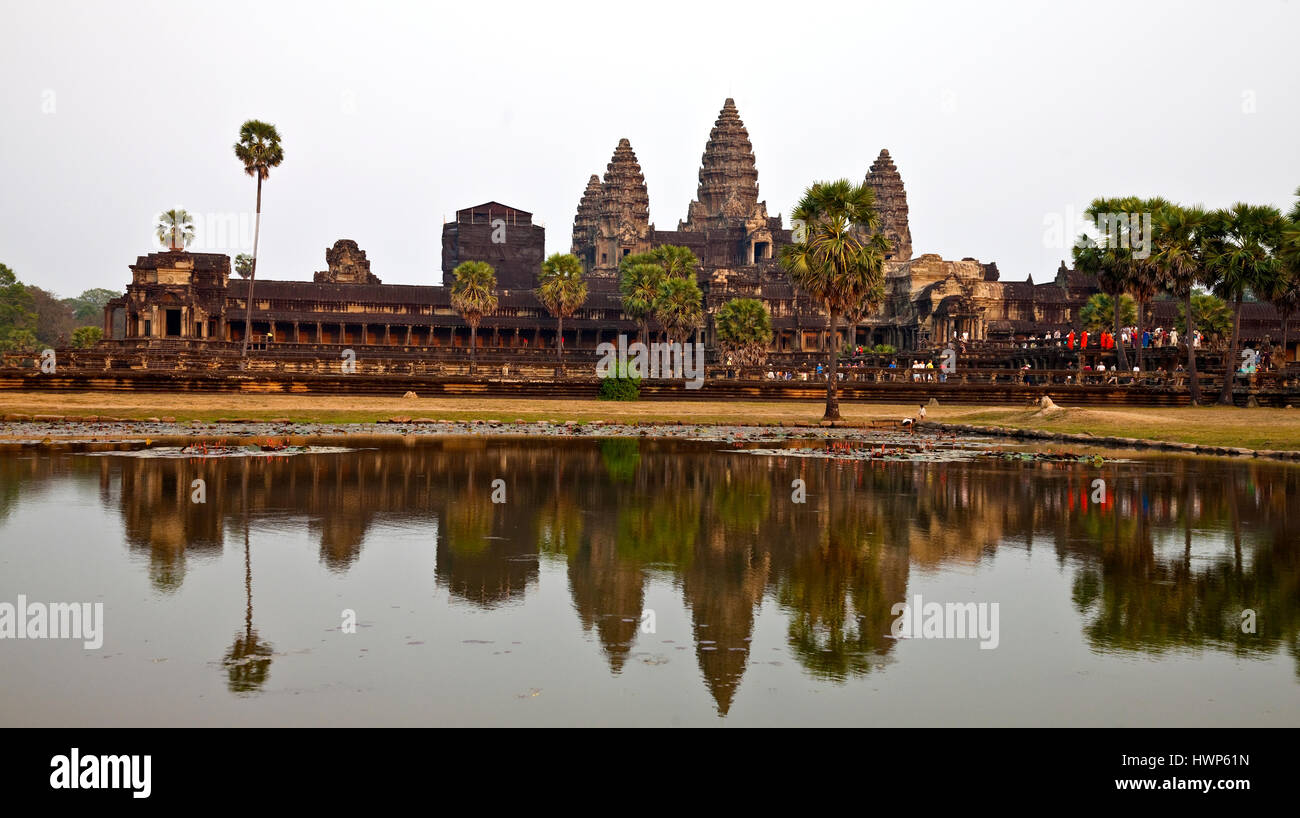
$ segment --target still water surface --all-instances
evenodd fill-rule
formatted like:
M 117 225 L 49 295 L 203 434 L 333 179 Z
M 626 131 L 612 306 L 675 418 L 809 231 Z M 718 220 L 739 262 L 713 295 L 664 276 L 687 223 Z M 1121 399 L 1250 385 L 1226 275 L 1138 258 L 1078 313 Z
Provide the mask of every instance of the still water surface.
M 569 441 L 478 437 L 433 439 L 366 450 L 270 457 L 180 458 L 21 452 L 0 455 L 0 601 L 103 602 L 105 638 L 97 652 L 65 640 L 0 640 L 0 725 L 1300 725 L 1300 469 L 1285 464 L 1142 456 L 1101 465 L 972 459 L 942 462 L 852 461 L 733 451 L 717 443 L 620 439 Z M 998 646 L 987 651 L 973 639 L 896 639 L 893 606 L 919 595 L 927 602 L 998 603 Z M 206 481 L 206 503 L 192 503 L 193 480 Z M 792 502 L 795 479 L 806 481 L 806 503 Z M 1097 479 L 1105 480 L 1106 501 L 1095 503 Z M 492 502 L 497 479 L 506 502 Z M 1242 632 L 1247 608 L 1255 632 Z

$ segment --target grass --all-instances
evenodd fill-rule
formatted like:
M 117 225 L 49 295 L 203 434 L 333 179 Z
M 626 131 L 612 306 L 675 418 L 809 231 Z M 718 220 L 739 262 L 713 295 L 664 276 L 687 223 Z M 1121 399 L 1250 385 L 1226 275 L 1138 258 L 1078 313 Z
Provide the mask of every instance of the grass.
M 47 392 L 0 392 L 0 414 L 84 416 L 95 415 L 128 418 L 174 417 L 179 423 L 239 418 L 265 421 L 286 418 L 294 422 L 330 424 L 369 423 L 397 417 L 462 420 L 581 422 L 727 424 L 815 424 L 821 419 L 823 404 L 816 402 L 626 402 L 529 399 L 524 400 L 457 397 L 416 399 L 242 394 Z M 1300 410 L 1216 407 L 1126 408 L 1037 410 L 1018 406 L 977 406 L 951 405 L 928 409 L 928 419 L 947 422 L 1170 441 L 1261 449 L 1300 449 Z M 840 408 L 847 423 L 864 423 L 877 418 L 900 418 L 916 415 L 916 406 L 844 403 Z

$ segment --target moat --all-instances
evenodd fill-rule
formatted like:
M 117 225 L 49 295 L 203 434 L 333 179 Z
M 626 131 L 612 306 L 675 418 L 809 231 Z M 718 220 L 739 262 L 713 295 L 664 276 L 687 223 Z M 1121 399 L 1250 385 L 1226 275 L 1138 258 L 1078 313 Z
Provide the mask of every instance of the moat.
M 923 458 L 868 456 L 850 446 L 809 457 L 806 441 L 767 442 L 754 452 L 715 441 L 450 436 L 241 457 L 26 450 L 0 453 L 0 601 L 103 603 L 103 645 L 94 651 L 71 639 L 0 639 L 0 725 L 1213 725 L 1300 726 L 1300 467 L 1283 463 L 1125 453 L 1102 458 L 988 457 L 954 448 Z M 996 648 L 971 638 L 899 638 L 895 605 L 919 598 L 932 602 L 998 606 Z

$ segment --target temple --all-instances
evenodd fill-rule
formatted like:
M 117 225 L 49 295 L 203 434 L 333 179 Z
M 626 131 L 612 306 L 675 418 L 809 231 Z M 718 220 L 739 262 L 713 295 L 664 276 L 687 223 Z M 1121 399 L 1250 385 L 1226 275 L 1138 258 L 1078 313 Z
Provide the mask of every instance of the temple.
M 760 200 L 757 162 L 749 134 L 733 99 L 726 99 L 709 133 L 699 164 L 697 193 L 674 230 L 661 230 L 649 221 L 650 199 L 646 180 L 630 140 L 620 139 L 602 175 L 589 176 L 573 218 L 571 250 L 582 262 L 589 285 L 589 299 L 564 325 L 563 347 L 579 352 L 638 330 L 622 311 L 618 287 L 619 265 L 623 257 L 669 244 L 689 247 L 700 260 L 698 275 L 708 317 L 698 337 L 715 349 L 712 314 L 732 297 L 761 299 L 773 317 L 772 355 L 828 350 L 828 318 L 822 307 L 795 291 L 779 262 L 780 250 L 792 241 L 792 231 Z M 399 348 L 407 352 L 468 346 L 471 332 L 449 300 L 456 266 L 467 260 L 486 261 L 497 271 L 499 307 L 483 319 L 477 335 L 479 346 L 506 350 L 555 349 L 555 321 L 533 295 L 545 252 L 545 231 L 526 210 L 493 201 L 461 210 L 442 229 L 442 285 L 383 285 L 358 243 L 343 238 L 326 250 L 326 268 L 310 280 L 256 280 L 249 341 L 262 345 L 357 345 Z M 1096 280 L 1062 265 L 1042 281 L 1002 281 L 996 263 L 914 253 L 907 194 L 900 169 L 888 150 L 881 149 L 863 177 L 875 194 L 881 232 L 890 245 L 885 260 L 885 297 L 877 309 L 842 331 L 845 343 L 870 346 L 887 344 L 901 350 L 927 350 L 961 339 L 974 342 L 1017 339 L 1080 327 L 1080 309 L 1098 289 Z M 104 335 L 110 341 L 242 342 L 250 282 L 231 277 L 231 260 L 225 255 L 171 250 L 138 258 L 125 294 L 106 305 Z M 1244 337 L 1280 336 L 1280 320 L 1257 309 L 1243 320 Z

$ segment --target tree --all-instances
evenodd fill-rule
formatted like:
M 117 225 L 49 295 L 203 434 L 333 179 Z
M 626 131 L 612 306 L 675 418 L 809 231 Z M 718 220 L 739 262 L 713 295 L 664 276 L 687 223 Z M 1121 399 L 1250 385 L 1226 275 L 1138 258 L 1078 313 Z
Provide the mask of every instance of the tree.
M 1277 300 L 1273 302 L 1283 314 L 1283 365 L 1287 360 L 1287 326 L 1290 315 L 1300 309 L 1300 243 L 1300 186 L 1294 193 L 1299 198 L 1287 215 L 1287 222 L 1283 227 L 1282 244 L 1279 250 L 1279 255 L 1287 277 L 1291 284 L 1281 306 Z
M 496 294 L 496 274 L 491 265 L 482 261 L 466 261 L 458 265 L 453 272 L 455 279 L 451 292 L 451 304 L 461 314 L 471 328 L 470 353 L 470 375 L 476 374 L 476 363 L 477 329 L 483 317 L 494 312 L 498 304 L 498 298 Z
M 655 317 L 663 327 L 670 342 L 685 344 L 693 332 L 700 327 L 703 321 L 703 298 L 701 290 L 693 277 L 689 278 L 667 277 L 664 282 L 660 296 L 656 303 L 654 313 Z
M 790 216 L 803 227 L 797 232 L 800 240 L 782 248 L 781 263 L 795 288 L 822 304 L 827 311 L 831 343 L 828 355 L 825 420 L 839 420 L 837 363 L 839 355 L 839 319 L 846 314 L 861 314 L 871 302 L 877 303 L 883 291 L 883 263 L 889 242 L 879 233 L 880 221 L 871 187 L 856 185 L 846 179 L 830 182 L 817 182 L 807 189 Z
M 1194 293 L 1191 297 L 1191 306 L 1193 318 L 1193 326 L 1201 331 L 1204 337 L 1217 345 L 1230 334 L 1233 322 L 1231 308 L 1221 299 L 1210 293 Z M 1181 334 L 1190 335 L 1186 327 L 1186 305 L 1179 303 L 1176 327 Z
M 1100 333 L 1113 325 L 1115 310 L 1112 296 L 1105 293 L 1097 293 L 1090 298 L 1081 309 L 1080 318 L 1083 328 L 1091 333 Z M 1120 319 L 1126 326 L 1134 322 L 1136 314 L 1136 306 L 1133 298 L 1126 294 L 1121 296 Z
M 58 299 L 54 294 L 30 284 L 27 288 L 31 296 L 31 302 L 35 319 L 29 328 L 33 331 L 39 342 L 50 347 L 60 347 L 66 345 L 77 324 L 72 308 L 63 300 Z
M 109 301 L 117 297 L 120 293 L 105 288 L 93 288 L 85 291 L 80 295 L 62 300 L 73 312 L 74 318 L 79 322 L 92 322 L 96 324 L 102 320 L 104 311 Z
M 72 336 L 72 346 L 79 348 L 89 348 L 94 346 L 102 340 L 103 332 L 101 328 L 97 326 L 84 326 L 74 329 Z
M 1289 339 L 1288 331 L 1290 318 L 1300 307 L 1300 271 L 1285 263 L 1285 255 L 1280 254 L 1283 263 L 1279 264 L 1277 272 L 1261 284 L 1259 296 L 1271 303 L 1278 313 L 1282 327 L 1282 344 L 1284 366 Z
M 765 358 L 773 336 L 770 313 L 759 299 L 736 298 L 730 300 L 715 312 L 714 322 L 719 344 L 724 353 L 735 356 L 741 366 L 761 366 Z
M 665 277 L 663 268 L 657 264 L 647 261 L 641 261 L 622 265 L 620 276 L 620 290 L 622 297 L 623 312 L 639 325 L 639 339 L 643 344 L 648 342 L 648 324 L 658 302 Z M 637 257 L 630 256 L 624 261 Z
M 1181 331 L 1186 338 L 1190 396 L 1193 406 L 1200 401 L 1199 380 L 1193 336 L 1198 324 L 1198 314 L 1192 303 L 1195 286 L 1204 279 L 1204 247 L 1208 223 L 1206 211 L 1199 207 L 1183 207 L 1170 205 L 1154 214 L 1153 252 L 1151 264 L 1162 287 L 1181 302 L 1180 311 L 1185 317 L 1190 314 L 1191 320 Z
M 695 279 L 699 261 L 693 252 L 687 247 L 672 245 L 661 245 L 648 252 L 628 255 L 620 261 L 620 289 L 623 299 L 624 313 L 637 322 L 640 328 L 640 340 L 644 343 L 649 343 L 649 319 L 655 317 L 665 290 L 666 283 L 671 279 Z
M 1116 342 L 1118 365 L 1123 371 L 1129 368 L 1126 350 L 1122 342 L 1121 305 L 1121 297 L 1128 292 L 1136 279 L 1138 260 L 1134 258 L 1133 247 L 1137 242 L 1128 215 L 1139 211 L 1135 209 L 1137 201 L 1134 197 L 1094 199 L 1085 212 L 1088 217 L 1096 223 L 1101 234 L 1095 240 L 1085 235 L 1076 244 L 1072 251 L 1077 270 L 1096 276 L 1100 290 L 1112 298 L 1113 318 L 1113 331 Z
M 1210 217 L 1206 251 L 1207 274 L 1215 294 L 1233 305 L 1233 321 L 1223 385 L 1218 401 L 1222 405 L 1233 405 L 1234 376 L 1240 332 L 1241 305 L 1248 291 L 1259 292 L 1273 276 L 1280 274 L 1281 262 L 1277 252 L 1281 243 L 1284 220 L 1277 208 L 1237 203 L 1228 209 L 1215 211 Z
M 31 330 L 23 328 L 16 328 L 8 331 L 6 335 L 0 339 L 0 349 L 18 352 L 34 352 L 40 344 L 39 340 Z
M 0 263 L 0 338 L 7 338 L 13 330 L 29 330 L 34 327 L 37 317 L 33 309 L 33 297 L 27 286 L 19 282 L 13 270 L 5 265 Z
M 557 254 L 550 256 L 543 262 L 536 297 L 557 320 L 556 348 L 560 371 L 563 372 L 563 319 L 571 315 L 587 301 L 588 288 L 583 279 L 583 272 L 580 260 L 573 254 Z
M 257 189 L 254 243 L 251 263 L 249 267 L 245 322 L 242 350 L 242 358 L 246 360 L 251 332 L 251 313 L 253 309 L 256 263 L 260 233 L 260 216 L 263 181 L 268 178 L 271 169 L 279 166 L 283 161 L 284 153 L 278 132 L 274 125 L 256 120 L 248 120 L 241 127 L 238 141 L 234 146 L 235 155 L 243 164 L 246 174 L 256 179 Z
M 170 250 L 179 251 L 191 244 L 195 237 L 195 231 L 192 218 L 184 209 L 172 209 L 159 214 L 156 234 L 160 242 Z
M 241 253 L 236 256 L 234 262 L 234 272 L 242 278 L 248 278 L 252 275 L 253 261 L 253 256 Z

